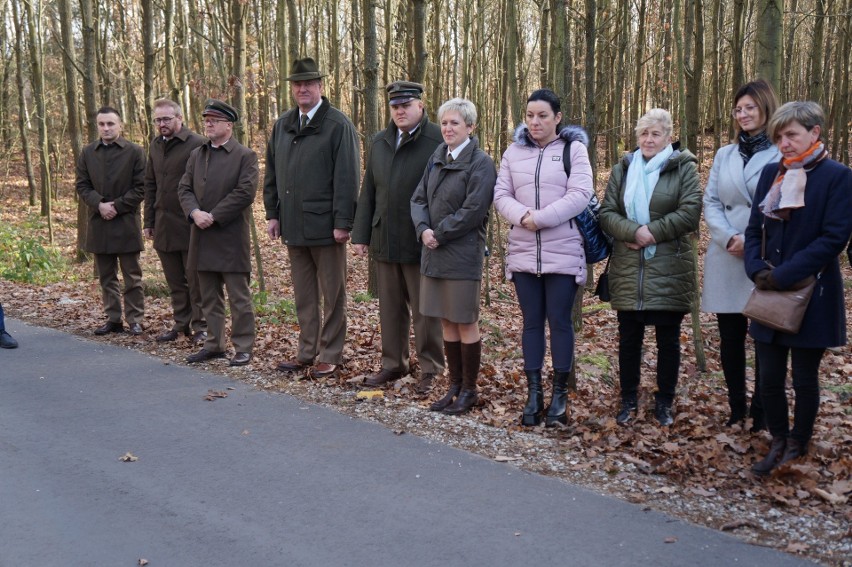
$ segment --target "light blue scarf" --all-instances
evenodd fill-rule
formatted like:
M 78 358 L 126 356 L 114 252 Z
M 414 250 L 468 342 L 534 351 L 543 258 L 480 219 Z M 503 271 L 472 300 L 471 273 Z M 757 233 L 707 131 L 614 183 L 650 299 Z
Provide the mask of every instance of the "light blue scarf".
M 674 151 L 672 145 L 670 144 L 648 161 L 645 160 L 639 148 L 633 154 L 632 166 L 628 168 L 627 177 L 625 185 L 624 202 L 628 218 L 642 225 L 647 225 L 651 222 L 649 205 L 662 168 Z M 654 257 L 656 250 L 656 244 L 644 248 L 644 257 L 647 261 Z

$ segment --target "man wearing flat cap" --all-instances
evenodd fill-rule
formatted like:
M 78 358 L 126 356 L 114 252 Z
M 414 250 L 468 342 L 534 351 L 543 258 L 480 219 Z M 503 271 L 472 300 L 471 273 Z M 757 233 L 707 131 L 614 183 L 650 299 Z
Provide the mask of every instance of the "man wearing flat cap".
M 422 315 L 419 311 L 421 242 L 417 237 L 410 213 L 410 199 L 421 178 L 429 158 L 442 140 L 440 128 L 428 120 L 422 100 L 423 86 L 415 82 L 397 81 L 386 86 L 391 110 L 392 121 L 387 128 L 374 136 L 357 207 L 352 239 L 355 255 L 364 256 L 369 249 L 376 263 L 381 331 L 382 365 L 380 372 L 366 379 L 365 385 L 375 387 L 394 381 L 409 373 L 410 324 L 413 316 L 415 345 L 421 372 L 415 389 L 422 394 L 428 393 L 435 375 L 442 372 L 444 364 L 441 323 L 439 319 Z
M 350 120 L 323 96 L 323 75 L 312 58 L 295 60 L 288 78 L 297 107 L 284 113 L 274 125 L 267 148 L 264 190 L 264 202 L 270 239 L 281 238 L 288 251 L 298 321 L 300 326 L 298 350 L 294 357 L 279 364 L 278 370 L 289 372 L 308 369 L 315 378 L 333 375 L 341 363 L 346 331 L 346 245 L 352 227 L 360 175 L 360 160 L 357 134 Z M 320 318 L 320 304 L 324 312 Z
M 189 356 L 186 362 L 195 363 L 225 357 L 225 301 L 223 287 L 227 290 L 232 322 L 231 341 L 236 352 L 230 362 L 230 366 L 243 366 L 251 361 L 255 337 L 255 319 L 249 283 L 251 270 L 250 235 L 250 210 L 256 194 L 259 173 L 257 156 L 254 151 L 242 145 L 233 138 L 233 124 L 240 119 L 237 111 L 225 102 L 210 99 L 202 114 L 208 142 L 192 151 L 187 162 L 186 170 L 179 184 L 179 196 L 182 209 L 191 225 L 188 266 L 197 271 L 201 294 L 202 311 L 207 321 L 208 335 L 202 349 Z

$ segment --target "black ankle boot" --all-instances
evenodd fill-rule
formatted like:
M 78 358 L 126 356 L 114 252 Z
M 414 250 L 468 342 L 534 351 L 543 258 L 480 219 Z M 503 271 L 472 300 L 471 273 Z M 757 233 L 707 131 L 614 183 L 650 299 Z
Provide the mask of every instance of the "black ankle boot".
M 545 425 L 548 427 L 555 425 L 556 423 L 567 424 L 567 399 L 569 372 L 554 371 L 552 399 L 547 413 Z
M 673 424 L 672 409 L 672 402 L 665 400 L 658 400 L 655 403 L 655 416 L 661 427 L 666 427 Z
M 621 408 L 616 418 L 617 425 L 625 426 L 631 423 L 636 417 L 638 410 L 638 402 L 636 397 L 622 398 Z
M 450 384 L 447 393 L 440 399 L 432 403 L 429 407 L 430 411 L 442 411 L 453 403 L 462 388 L 462 372 L 461 345 L 460 341 L 444 341 L 445 351 Z
M 725 425 L 729 427 L 741 422 L 746 418 L 747 410 L 747 403 L 745 395 L 739 396 L 733 396 L 729 393 L 729 404 L 731 412 L 730 416 Z
M 770 447 L 769 453 L 761 460 L 752 465 L 751 471 L 760 476 L 768 475 L 777 465 L 777 463 L 782 456 L 787 446 L 787 437 L 773 437 Z
M 776 466 L 777 467 L 806 455 L 807 452 L 806 445 L 791 437 L 788 438 L 786 447 L 783 454 L 778 462 Z
M 528 398 L 522 414 L 522 425 L 529 426 L 535 426 L 539 425 L 543 417 L 544 409 L 543 395 L 540 370 L 525 371 L 527 379 L 528 391 Z

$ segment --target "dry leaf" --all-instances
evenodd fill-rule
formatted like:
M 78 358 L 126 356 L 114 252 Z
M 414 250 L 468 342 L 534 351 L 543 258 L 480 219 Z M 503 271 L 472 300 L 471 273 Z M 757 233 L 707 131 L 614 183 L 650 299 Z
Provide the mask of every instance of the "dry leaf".
M 679 540 L 676 537 L 672 536 L 671 536 L 664 539 L 664 543 L 668 544 L 675 543 Z
M 846 496 L 837 494 L 820 489 L 816 487 L 812 489 L 814 493 L 833 505 L 837 505 L 846 504 L 850 499 Z
M 118 459 L 122 462 L 134 462 L 138 461 L 138 457 L 134 456 L 132 453 L 128 452 L 122 456 Z
M 143 567 L 149 564 L 148 560 L 143 558 L 140 558 L 138 561 L 138 565 L 141 567 Z
M 743 527 L 759 528 L 758 524 L 750 520 L 744 519 L 738 519 L 726 523 L 722 525 L 720 529 L 723 531 L 729 531 Z
M 513 457 L 502 455 L 497 455 L 494 459 L 495 461 L 500 462 L 505 462 L 518 461 L 523 459 L 520 457 Z
M 366 390 L 364 391 L 360 391 L 356 394 L 356 398 L 359 399 L 372 400 L 377 398 L 380 399 L 384 398 L 384 392 L 380 390 Z
M 208 393 L 205 395 L 204 400 L 209 401 L 213 401 L 217 398 L 225 398 L 228 396 L 227 392 L 223 391 L 208 390 Z
M 791 553 L 803 553 L 807 551 L 810 547 L 808 544 L 800 542 L 790 542 L 786 547 L 784 551 Z

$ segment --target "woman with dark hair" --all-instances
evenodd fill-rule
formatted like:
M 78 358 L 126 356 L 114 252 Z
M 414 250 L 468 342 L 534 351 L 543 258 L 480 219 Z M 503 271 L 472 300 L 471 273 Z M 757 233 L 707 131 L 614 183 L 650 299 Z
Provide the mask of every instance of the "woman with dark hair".
M 673 424 L 672 408 L 680 365 L 680 326 L 685 314 L 690 311 L 696 292 L 691 233 L 699 228 L 702 198 L 697 171 L 697 157 L 671 140 L 673 125 L 669 111 L 657 108 L 651 110 L 638 120 L 635 131 L 640 146 L 613 168 L 600 213 L 601 228 L 614 238 L 609 270 L 609 283 L 612 307 L 618 311 L 621 408 L 616 418 L 618 425 L 627 425 L 634 420 L 638 410 L 638 399 L 645 326 L 655 326 L 657 350 L 657 391 L 655 395 L 655 416 L 661 427 Z
M 560 99 L 549 89 L 541 89 L 532 93 L 527 101 L 525 122 L 516 129 L 513 143 L 503 154 L 494 195 L 495 208 L 512 226 L 508 238 L 508 252 L 506 258 L 506 275 L 514 284 L 523 316 L 522 348 L 529 395 L 521 419 L 523 425 L 539 425 L 544 413 L 542 375 L 545 353 L 545 322 L 550 328 L 553 380 L 552 397 L 546 417 L 546 426 L 566 422 L 568 379 L 573 364 L 574 336 L 571 313 L 576 292 L 586 281 L 586 265 L 582 236 L 572 219 L 584 210 L 594 192 L 592 174 L 587 151 L 588 137 L 580 127 L 561 125 Z M 567 144 L 571 175 L 567 178 L 564 160 Z
M 759 431 L 765 427 L 757 379 L 751 405 L 748 411 L 746 380 L 746 338 L 749 320 L 741 313 L 753 286 L 743 268 L 744 234 L 751 211 L 756 186 L 764 166 L 779 159 L 780 154 L 766 133 L 766 124 L 778 106 L 778 98 L 767 81 L 760 79 L 744 85 L 735 93 L 732 112 L 737 141 L 720 149 L 715 156 L 704 195 L 704 216 L 712 237 L 704 261 L 704 280 L 702 292 L 702 311 L 717 314 L 720 339 L 720 356 L 728 393 L 730 416 L 726 425 L 731 426 L 744 420 L 748 412 L 752 420 L 752 431 Z
M 477 114 L 475 105 L 468 100 L 456 98 L 444 103 L 438 110 L 438 118 L 444 141 L 430 157 L 423 176 L 411 199 L 411 213 L 417 236 L 423 243 L 421 259 L 420 311 L 424 316 L 441 318 L 443 336 L 450 386 L 444 397 L 430 405 L 430 410 L 455 415 L 468 412 L 477 400 L 477 382 L 481 356 L 481 344 L 478 321 L 487 218 L 493 195 L 496 172 L 493 160 L 478 147 L 478 141 L 471 136 L 476 124 Z
M 780 163 L 765 166 L 757 186 L 752 211 L 745 234 L 745 270 L 759 290 L 796 290 L 803 280 L 816 276 L 817 282 L 799 331 L 794 334 L 777 331 L 755 321 L 749 326 L 759 361 L 759 377 L 763 406 L 772 441 L 767 455 L 751 467 L 757 475 L 768 475 L 775 467 L 806 454 L 819 406 L 819 366 L 826 348 L 840 346 L 846 343 L 844 291 L 838 258 L 848 243 L 852 229 L 852 169 L 829 158 L 821 137 L 825 120 L 822 108 L 816 102 L 800 101 L 783 104 L 770 119 L 768 132 L 783 157 Z M 794 425 L 790 431 L 786 384 L 789 357 L 791 359 L 792 383 L 795 396 Z

